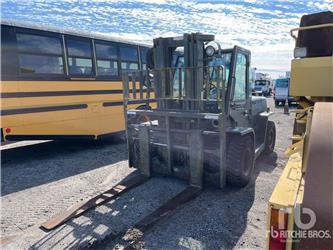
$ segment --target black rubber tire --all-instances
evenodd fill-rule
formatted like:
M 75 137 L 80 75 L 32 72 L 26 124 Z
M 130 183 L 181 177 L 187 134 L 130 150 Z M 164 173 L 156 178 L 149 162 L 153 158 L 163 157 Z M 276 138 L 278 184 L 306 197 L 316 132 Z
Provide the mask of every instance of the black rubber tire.
M 226 165 L 227 165 L 226 170 L 226 178 L 229 185 L 240 187 L 244 187 L 248 184 L 251 179 L 254 167 L 255 153 L 253 137 L 251 136 L 234 136 L 231 140 L 227 148 Z
M 275 101 L 275 106 L 278 107 L 279 105 L 279 101 Z
M 268 121 L 267 125 L 267 129 L 265 137 L 265 146 L 264 151 L 263 153 L 267 155 L 268 154 L 272 153 L 274 151 L 276 136 L 276 130 L 275 123 L 272 121 Z

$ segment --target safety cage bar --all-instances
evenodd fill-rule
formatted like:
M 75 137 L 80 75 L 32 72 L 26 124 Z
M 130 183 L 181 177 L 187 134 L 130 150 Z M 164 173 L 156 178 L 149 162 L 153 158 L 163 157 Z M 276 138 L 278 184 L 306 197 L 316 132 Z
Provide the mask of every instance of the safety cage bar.
M 144 103 L 148 106 L 153 102 L 157 102 L 158 109 L 163 110 L 196 110 L 200 112 L 204 110 L 204 104 L 208 102 L 212 103 L 216 103 L 220 110 L 224 110 L 223 104 L 226 94 L 226 83 L 225 79 L 226 73 L 225 67 L 221 65 L 215 66 L 193 67 L 169 68 L 165 68 L 142 71 L 136 71 L 128 72 L 123 74 L 123 88 L 125 111 L 129 104 L 138 103 Z

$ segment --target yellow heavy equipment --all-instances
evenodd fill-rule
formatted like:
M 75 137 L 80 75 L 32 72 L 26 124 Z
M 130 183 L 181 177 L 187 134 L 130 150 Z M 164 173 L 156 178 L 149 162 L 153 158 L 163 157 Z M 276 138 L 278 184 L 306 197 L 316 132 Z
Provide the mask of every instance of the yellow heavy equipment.
M 333 175 L 333 13 L 329 11 L 302 16 L 300 27 L 291 30 L 291 36 L 297 41 L 291 66 L 291 73 L 290 94 L 295 97 L 299 104 L 295 117 L 293 134 L 292 136 L 293 144 L 287 149 L 286 154 L 289 159 L 269 201 L 267 231 L 267 249 L 333 249 L 332 237 L 333 219 L 332 185 Z

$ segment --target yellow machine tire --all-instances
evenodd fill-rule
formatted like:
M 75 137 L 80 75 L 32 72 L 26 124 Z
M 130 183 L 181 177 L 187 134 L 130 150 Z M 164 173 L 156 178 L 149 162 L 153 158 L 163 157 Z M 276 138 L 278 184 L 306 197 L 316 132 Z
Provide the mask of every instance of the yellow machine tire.
M 333 233 L 332 224 L 333 226 L 333 103 L 317 102 L 314 107 L 313 115 L 311 125 L 308 141 L 308 147 L 305 151 L 305 175 L 304 180 L 305 184 L 304 189 L 304 196 L 302 206 L 302 208 L 311 209 L 315 215 L 315 225 L 305 231 L 320 232 L 325 232 L 326 235 L 331 237 L 303 238 L 300 241 L 299 249 L 332 249 L 333 245 L 332 237 Z M 308 221 L 308 215 L 303 213 L 301 215 L 301 221 Z

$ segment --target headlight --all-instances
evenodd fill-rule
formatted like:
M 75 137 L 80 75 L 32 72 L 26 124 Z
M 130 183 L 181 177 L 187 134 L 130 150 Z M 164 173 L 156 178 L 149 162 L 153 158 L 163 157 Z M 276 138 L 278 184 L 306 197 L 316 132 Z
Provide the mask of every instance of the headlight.
M 307 48 L 305 47 L 296 47 L 294 50 L 294 58 L 303 58 L 307 56 Z
M 207 56 L 211 57 L 212 56 L 215 54 L 215 48 L 212 46 L 207 46 L 205 50 Z

